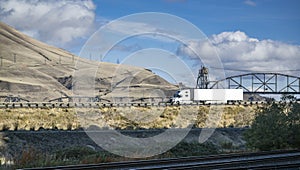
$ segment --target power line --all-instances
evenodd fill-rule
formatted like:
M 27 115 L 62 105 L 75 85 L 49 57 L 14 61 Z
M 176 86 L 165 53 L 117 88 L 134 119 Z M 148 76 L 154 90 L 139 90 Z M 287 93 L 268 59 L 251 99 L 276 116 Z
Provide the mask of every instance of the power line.
M 229 68 L 223 68 L 213 67 L 209 67 L 215 69 L 219 69 L 233 71 L 248 72 L 300 72 L 300 69 L 296 69 L 284 70 L 265 70 L 261 71 L 253 70 L 237 69 Z

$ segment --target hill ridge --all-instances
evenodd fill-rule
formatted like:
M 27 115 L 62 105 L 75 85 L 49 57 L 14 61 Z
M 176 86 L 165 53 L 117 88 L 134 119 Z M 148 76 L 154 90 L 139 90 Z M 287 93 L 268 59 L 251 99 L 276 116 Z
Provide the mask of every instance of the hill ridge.
M 79 66 L 83 69 L 99 68 L 95 75 L 83 75 L 95 81 L 95 90 L 102 98 L 125 97 L 130 93 L 130 98 L 139 98 L 144 96 L 153 97 L 165 97 L 169 95 L 174 91 L 177 90 L 177 86 L 172 85 L 162 78 L 148 70 L 140 67 L 101 62 L 97 61 L 91 61 L 77 56 L 60 48 L 55 47 L 39 41 L 16 30 L 12 27 L 0 22 L 0 57 L 1 62 L 0 69 L 0 95 L 3 96 L 13 95 L 28 99 L 31 101 L 45 101 L 62 96 L 73 96 L 74 73 L 78 68 L 77 62 L 84 63 Z M 121 74 L 113 74 L 116 71 Z

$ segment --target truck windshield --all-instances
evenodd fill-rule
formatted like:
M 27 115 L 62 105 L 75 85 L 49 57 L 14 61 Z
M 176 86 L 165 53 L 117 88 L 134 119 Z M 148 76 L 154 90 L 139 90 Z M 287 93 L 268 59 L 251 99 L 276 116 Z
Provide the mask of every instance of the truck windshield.
M 178 97 L 178 98 L 182 97 L 179 93 L 181 92 L 179 91 L 175 93 L 173 97 Z

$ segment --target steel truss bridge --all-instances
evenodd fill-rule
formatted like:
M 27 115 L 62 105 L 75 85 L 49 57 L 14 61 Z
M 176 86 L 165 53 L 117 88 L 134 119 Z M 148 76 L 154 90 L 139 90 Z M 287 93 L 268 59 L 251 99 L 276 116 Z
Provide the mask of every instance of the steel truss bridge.
M 210 88 L 220 88 L 239 89 L 243 89 L 245 94 L 246 93 L 255 94 L 255 93 L 260 94 L 300 94 L 300 77 L 294 76 L 278 73 L 247 73 L 249 74 L 245 74 L 228 77 L 222 80 L 221 80 L 209 83 L 213 83 Z

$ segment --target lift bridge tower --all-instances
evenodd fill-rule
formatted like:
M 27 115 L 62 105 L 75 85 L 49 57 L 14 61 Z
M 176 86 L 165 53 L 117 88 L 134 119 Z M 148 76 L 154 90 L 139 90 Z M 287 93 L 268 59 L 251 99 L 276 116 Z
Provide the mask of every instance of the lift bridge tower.
M 196 88 L 199 89 L 208 89 L 209 80 L 208 79 L 208 72 L 209 72 L 207 67 L 202 66 L 200 70 L 199 71 L 197 81 Z

